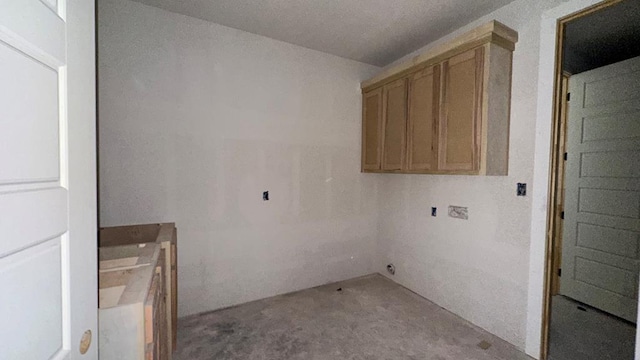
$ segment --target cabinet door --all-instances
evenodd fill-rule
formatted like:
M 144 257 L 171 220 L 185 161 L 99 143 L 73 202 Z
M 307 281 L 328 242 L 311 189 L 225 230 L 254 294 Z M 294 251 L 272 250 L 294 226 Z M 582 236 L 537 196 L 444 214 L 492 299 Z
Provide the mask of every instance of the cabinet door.
M 443 63 L 442 108 L 439 130 L 439 153 L 438 160 L 439 170 L 455 172 L 473 172 L 479 169 L 481 121 L 483 65 L 483 48 L 477 48 L 451 58 Z
M 407 83 L 406 79 L 401 79 L 384 86 L 383 91 L 383 121 L 384 125 L 383 134 L 383 154 L 382 169 L 387 171 L 392 170 L 402 170 L 405 159 L 406 141 L 407 99 Z
M 408 170 L 412 171 L 427 170 L 435 170 L 437 158 L 437 131 L 437 120 L 439 116 L 440 82 L 440 75 L 439 66 L 434 66 L 423 70 L 413 75 L 409 81 L 409 103 L 407 143 Z
M 380 170 L 381 166 L 382 112 L 382 88 L 365 93 L 363 96 L 363 118 L 362 141 L 362 170 Z

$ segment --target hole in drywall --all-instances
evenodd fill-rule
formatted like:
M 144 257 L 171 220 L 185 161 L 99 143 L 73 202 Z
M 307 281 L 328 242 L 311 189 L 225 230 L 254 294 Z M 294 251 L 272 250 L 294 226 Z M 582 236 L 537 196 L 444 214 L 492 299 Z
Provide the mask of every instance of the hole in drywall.
M 395 266 L 392 264 L 388 264 L 387 267 L 387 271 L 392 275 L 396 274 L 395 273 Z

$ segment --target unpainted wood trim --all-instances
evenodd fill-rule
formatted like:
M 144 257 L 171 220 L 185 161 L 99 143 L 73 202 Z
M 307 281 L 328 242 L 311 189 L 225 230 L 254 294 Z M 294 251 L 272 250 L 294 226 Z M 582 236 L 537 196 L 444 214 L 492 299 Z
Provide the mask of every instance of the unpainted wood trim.
M 449 60 L 445 60 L 441 65 L 442 72 L 441 77 L 440 91 L 439 114 L 437 122 L 438 122 L 438 131 L 437 135 L 438 139 L 438 145 L 437 149 L 438 155 L 437 171 L 449 171 L 450 169 L 441 170 L 445 167 L 446 157 L 445 149 L 446 147 L 446 140 L 442 141 L 440 139 L 446 139 L 447 133 L 447 126 L 443 126 L 443 122 L 447 119 L 448 113 L 448 108 L 445 103 L 445 102 L 448 97 L 446 85 L 449 77 Z
M 406 62 L 390 68 L 386 70 L 374 77 L 361 83 L 362 92 L 367 92 L 375 88 L 394 81 L 426 67 L 430 66 L 479 46 L 491 42 L 513 51 L 518 40 L 518 33 L 514 30 L 499 22 L 494 20 L 453 39 L 452 40 L 416 56 Z
M 541 360 L 547 360 L 548 356 L 551 313 L 551 291 L 554 261 L 554 230 L 556 225 L 557 211 L 556 197 L 557 179 L 557 158 L 559 154 L 558 141 L 560 125 L 561 92 L 563 49 L 565 26 L 569 22 L 617 4 L 624 0 L 606 0 L 560 19 L 557 24 L 554 91 L 552 125 L 552 133 L 549 186 L 547 197 L 548 203 L 546 234 L 543 297 L 541 343 L 540 356 Z
M 559 294 L 560 288 L 560 277 L 558 274 L 561 267 L 563 225 L 561 217 L 561 213 L 564 209 L 564 191 L 565 177 L 564 173 L 566 164 L 563 158 L 563 156 L 566 151 L 567 118 L 568 104 L 567 100 L 569 75 L 565 72 L 562 76 L 562 94 L 561 99 L 562 103 L 560 113 L 559 135 L 557 138 L 557 144 L 553 147 L 557 148 L 557 153 L 554 157 L 556 160 L 555 168 L 558 169 L 556 176 L 556 199 L 555 210 L 556 214 L 555 218 L 553 256 L 553 263 L 551 291 L 551 296 Z
M 482 174 L 482 170 L 480 166 L 480 158 L 486 158 L 486 156 L 481 156 L 481 147 L 485 148 L 488 146 L 482 146 L 483 132 L 486 132 L 486 124 L 484 124 L 487 119 L 483 119 L 483 97 L 488 97 L 489 94 L 484 94 L 484 77 L 485 47 L 480 47 L 475 50 L 476 72 L 475 76 L 476 80 L 476 92 L 474 98 L 474 117 L 473 121 L 474 141 L 472 153 L 472 162 L 473 170 L 477 170 Z
M 480 136 L 479 143 L 480 141 L 480 159 L 478 167 L 479 173 L 486 174 L 487 167 L 488 139 L 489 100 L 489 88 L 491 72 L 492 52 L 490 47 L 491 43 L 484 45 L 484 55 L 486 58 L 483 65 L 483 73 L 482 80 L 483 78 L 482 93 L 482 105 Z
M 365 170 L 364 173 L 394 174 L 403 174 L 426 175 L 484 175 L 475 170 L 432 170 L 404 170 L 400 171 L 394 170 Z
M 607 8 L 617 4 L 625 0 L 605 0 L 599 3 L 598 3 L 569 15 L 568 15 L 558 20 L 561 25 L 564 25 L 569 22 L 591 14 Z
M 437 149 L 439 149 L 439 140 L 438 133 L 440 124 L 439 123 L 439 119 L 441 104 L 441 89 L 442 85 L 441 72 L 441 66 L 437 64 L 434 68 L 434 75 L 433 114 L 432 137 L 432 147 L 431 151 L 432 155 L 432 164 L 431 169 L 435 171 L 438 167 L 439 155 Z

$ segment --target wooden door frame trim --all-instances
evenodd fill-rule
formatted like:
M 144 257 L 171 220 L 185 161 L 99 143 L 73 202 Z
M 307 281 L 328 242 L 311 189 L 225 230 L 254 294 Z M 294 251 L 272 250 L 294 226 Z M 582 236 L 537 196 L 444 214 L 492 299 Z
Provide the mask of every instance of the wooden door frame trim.
M 555 240 L 555 232 L 558 225 L 556 221 L 558 213 L 557 205 L 558 201 L 557 193 L 558 189 L 558 164 L 562 159 L 560 138 L 562 122 L 561 116 L 562 98 L 562 78 L 563 46 L 565 27 L 567 23 L 617 4 L 624 0 L 606 0 L 573 13 L 557 19 L 555 54 L 555 70 L 553 90 L 553 108 L 551 136 L 551 156 L 549 160 L 550 171 L 548 179 L 547 210 L 546 239 L 545 250 L 543 302 L 540 359 L 544 360 L 548 358 L 551 309 L 551 297 L 553 278 L 554 259 L 557 255 L 554 250 Z

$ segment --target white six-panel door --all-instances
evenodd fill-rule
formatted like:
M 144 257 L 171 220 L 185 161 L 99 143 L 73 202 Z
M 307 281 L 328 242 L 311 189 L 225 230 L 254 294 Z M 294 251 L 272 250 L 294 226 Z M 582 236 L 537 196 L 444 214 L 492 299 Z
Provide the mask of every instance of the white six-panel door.
M 636 323 L 638 296 L 638 279 L 640 252 L 640 57 L 575 75 L 570 78 L 568 121 L 564 232 L 563 237 L 561 286 L 559 293 Z
M 0 359 L 97 359 L 96 296 L 95 116 L 94 1 L 36 0 L 0 0 Z M 92 332 L 92 344 L 81 350 L 80 343 L 83 336 L 86 342 Z

